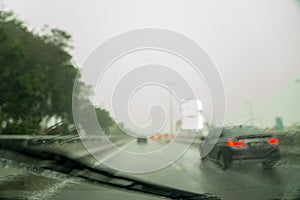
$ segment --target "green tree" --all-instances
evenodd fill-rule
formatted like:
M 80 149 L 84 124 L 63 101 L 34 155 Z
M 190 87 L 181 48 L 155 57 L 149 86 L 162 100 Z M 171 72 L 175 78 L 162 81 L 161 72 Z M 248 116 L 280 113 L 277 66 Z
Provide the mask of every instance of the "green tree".
M 110 113 L 102 107 L 96 107 L 95 110 L 96 114 L 99 124 L 104 132 L 107 134 L 109 134 L 109 128 L 113 126 L 115 123 L 115 122 L 110 115 Z
M 43 119 L 55 117 L 63 119 L 65 127 L 72 123 L 71 104 L 72 106 L 72 90 L 74 81 L 78 71 L 72 63 L 72 58 L 68 52 L 70 37 L 67 33 L 56 29 L 51 30 L 48 34 L 42 36 L 29 31 L 23 22 L 15 18 L 12 12 L 8 12 L 0 11 L 0 79 L 1 83 L 0 88 L 0 118 L 1 132 L 4 134 L 14 134 L 18 133 L 23 134 L 27 133 L 35 134 L 40 132 L 40 124 Z
M 71 132 L 70 127 L 74 127 L 72 112 L 72 93 L 75 80 L 78 75 L 78 70 L 75 66 L 69 53 L 72 47 L 70 44 L 71 40 L 71 36 L 67 33 L 58 29 L 44 29 L 42 33 L 35 33 L 29 30 L 23 22 L 14 17 L 13 12 L 8 12 L 0 11 L 0 95 L 0 134 L 39 134 L 43 133 L 54 134 L 67 134 Z M 97 106 L 96 111 L 99 122 L 104 131 L 108 131 L 109 127 L 113 125 L 114 121 L 110 116 L 109 112 Z M 82 82 L 78 82 L 82 91 L 81 96 L 75 97 L 88 106 L 92 106 L 89 98 L 90 88 Z M 58 124 L 53 126 L 48 130 L 43 130 L 40 123 L 54 119 L 58 119 Z

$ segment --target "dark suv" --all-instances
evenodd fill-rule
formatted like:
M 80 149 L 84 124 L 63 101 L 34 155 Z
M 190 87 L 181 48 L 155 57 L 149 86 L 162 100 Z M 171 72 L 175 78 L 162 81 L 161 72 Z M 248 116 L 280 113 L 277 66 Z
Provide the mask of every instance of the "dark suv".
M 215 161 L 220 165 L 222 169 L 227 169 L 230 165 L 236 161 L 242 161 L 249 160 L 259 162 L 263 164 L 264 168 L 272 168 L 276 161 L 280 160 L 279 144 L 279 140 L 271 135 L 266 133 L 262 130 L 254 127 L 246 126 L 236 126 L 231 128 L 216 129 L 210 130 L 208 135 L 205 140 L 206 145 L 211 145 L 215 144 L 209 153 L 204 157 L 202 157 L 203 162 L 206 158 L 210 158 Z M 202 151 L 201 146 L 200 147 L 200 151 Z M 220 136 L 217 135 L 221 132 Z

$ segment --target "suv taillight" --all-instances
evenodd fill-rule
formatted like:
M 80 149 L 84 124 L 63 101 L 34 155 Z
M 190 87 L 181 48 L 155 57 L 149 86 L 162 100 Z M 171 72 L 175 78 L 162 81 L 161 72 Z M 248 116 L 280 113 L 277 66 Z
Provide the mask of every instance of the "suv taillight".
M 269 140 L 269 144 L 272 145 L 278 145 L 279 144 L 279 140 L 276 138 L 270 138 Z
M 227 142 L 227 145 L 230 147 L 244 147 L 245 146 L 245 142 L 244 141 L 236 140 L 235 140 L 231 138 L 229 138 Z

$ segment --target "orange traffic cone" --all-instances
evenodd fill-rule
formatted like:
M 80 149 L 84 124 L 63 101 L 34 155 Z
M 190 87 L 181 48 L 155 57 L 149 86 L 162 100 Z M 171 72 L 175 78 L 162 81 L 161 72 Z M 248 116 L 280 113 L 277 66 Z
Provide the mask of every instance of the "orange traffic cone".
M 153 140 L 157 140 L 158 139 L 158 135 L 156 134 L 155 133 L 152 137 Z
M 159 138 L 162 139 L 164 139 L 164 135 L 162 134 L 160 134 Z

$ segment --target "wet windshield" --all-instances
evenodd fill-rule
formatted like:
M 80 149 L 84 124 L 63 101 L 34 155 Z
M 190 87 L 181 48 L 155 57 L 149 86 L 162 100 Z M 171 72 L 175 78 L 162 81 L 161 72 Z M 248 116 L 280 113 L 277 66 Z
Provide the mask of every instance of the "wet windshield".
M 223 129 L 224 135 L 231 135 L 232 137 L 235 136 L 239 136 L 256 135 L 260 135 L 265 134 L 265 131 L 263 129 L 253 126 L 234 126 L 236 127 L 224 128 Z
M 270 0 L 241 2 L 229 1 L 224 2 L 208 1 L 101 1 L 30 1 L 0 0 L 0 199 L 123 199 L 159 198 L 184 199 L 300 199 L 300 103 L 300 55 L 300 0 L 275 1 Z

